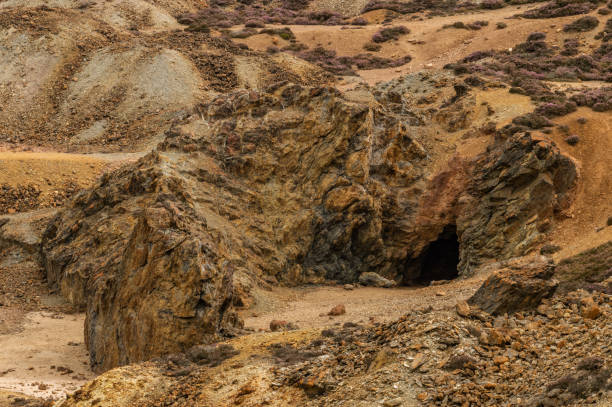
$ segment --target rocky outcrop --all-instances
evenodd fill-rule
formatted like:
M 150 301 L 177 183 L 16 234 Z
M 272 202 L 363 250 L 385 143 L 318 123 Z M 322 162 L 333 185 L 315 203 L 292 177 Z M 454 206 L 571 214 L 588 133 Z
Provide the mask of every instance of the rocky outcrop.
M 510 138 L 502 142 L 489 154 L 485 155 L 475 163 L 473 175 L 474 179 L 469 188 L 470 192 L 466 200 L 478 200 L 477 204 L 462 212 L 458 221 L 458 227 L 461 231 L 462 250 L 459 270 L 470 270 L 487 258 L 492 259 L 506 259 L 526 254 L 535 245 L 542 242 L 556 216 L 563 216 L 563 212 L 569 208 L 578 175 L 576 167 L 570 158 L 561 154 L 558 148 L 552 143 L 532 137 L 528 132 Z
M 541 256 L 534 258 L 522 258 L 511 262 L 505 267 L 493 273 L 469 300 L 469 304 L 478 306 L 483 310 L 492 314 L 501 314 L 527 310 L 536 308 L 544 298 L 549 298 L 554 292 L 558 285 L 558 281 L 552 278 L 555 268 L 553 262 Z
M 209 342 L 217 339 L 221 331 L 240 326 L 230 307 L 232 296 L 232 267 L 219 253 L 220 237 L 206 231 L 206 224 L 193 208 L 186 190 L 179 179 L 168 175 L 163 168 L 154 168 L 163 161 L 156 153 L 139 162 L 138 168 L 129 168 L 104 177 L 96 189 L 80 194 L 69 209 L 60 214 L 46 231 L 43 240 L 44 261 L 49 282 L 74 304 L 84 306 L 87 312 L 85 336 L 93 369 L 100 370 L 180 350 L 199 342 Z
M 457 99 L 451 75 L 418 74 L 380 87 L 374 94 L 362 89 L 343 95 L 331 87 L 307 88 L 282 82 L 263 93 L 245 90 L 218 97 L 172 128 L 155 151 L 139 161 L 102 178 L 96 187 L 80 194 L 51 223 L 43 239 L 43 255 L 49 281 L 71 301 L 87 309 L 86 338 L 94 368 L 100 370 L 180 350 L 201 342 L 210 342 L 240 326 L 232 311 L 232 304 L 245 304 L 250 282 L 297 284 L 336 280 L 355 283 L 361 273 L 375 272 L 392 281 L 409 282 L 422 276 L 423 254 L 441 233 L 455 230 L 460 258 L 460 272 L 469 274 L 473 265 L 490 258 L 520 256 L 536 242 L 572 185 L 575 168 L 555 147 L 524 134 L 500 141 L 478 159 L 453 157 L 437 146 L 436 133 L 469 128 L 475 99 L 466 94 Z M 527 244 L 517 244 L 528 236 Z

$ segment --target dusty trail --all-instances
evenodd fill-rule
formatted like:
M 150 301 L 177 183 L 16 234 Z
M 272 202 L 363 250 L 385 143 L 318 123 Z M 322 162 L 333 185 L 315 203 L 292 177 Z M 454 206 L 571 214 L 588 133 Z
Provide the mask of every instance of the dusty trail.
M 426 308 L 430 306 L 437 310 L 449 309 L 455 305 L 457 301 L 470 297 L 482 283 L 484 276 L 461 280 L 457 280 L 445 285 L 421 287 L 407 287 L 388 289 L 383 288 L 365 287 L 347 290 L 340 286 L 308 288 L 275 288 L 270 291 L 257 291 L 256 296 L 258 302 L 253 308 L 242 312 L 246 328 L 257 330 L 267 330 L 271 320 L 287 321 L 298 325 L 300 329 L 321 329 L 349 322 L 365 324 L 376 322 L 387 322 L 399 318 L 412 310 Z M 346 309 L 346 314 L 332 317 L 327 315 L 331 308 L 342 303 Z

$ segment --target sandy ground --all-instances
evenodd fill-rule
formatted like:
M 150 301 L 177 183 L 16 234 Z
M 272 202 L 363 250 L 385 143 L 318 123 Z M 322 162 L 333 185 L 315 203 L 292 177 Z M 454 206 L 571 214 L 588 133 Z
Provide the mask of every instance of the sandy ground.
M 297 324 L 301 329 L 330 327 L 348 322 L 361 323 L 384 322 L 396 319 L 415 309 L 421 309 L 430 306 L 437 310 L 453 307 L 460 300 L 469 298 L 481 284 L 486 276 L 481 276 L 470 279 L 457 280 L 445 285 L 422 287 L 406 287 L 390 289 L 365 287 L 347 290 L 340 286 L 329 286 L 306 288 L 275 288 L 270 291 L 261 291 L 256 294 L 257 301 L 254 307 L 241 313 L 247 327 L 258 331 L 268 329 L 271 320 L 281 320 Z M 331 308 L 341 303 L 346 309 L 346 314 L 333 317 L 327 315 Z
M 605 227 L 608 217 L 612 216 L 612 161 L 609 155 L 612 150 L 612 114 L 608 112 L 595 112 L 587 108 L 579 108 L 577 111 L 555 120 L 555 123 L 569 126 L 569 134 L 578 136 L 580 140 L 575 146 L 571 146 L 564 141 L 565 135 L 557 129 L 550 135 L 541 134 L 541 137 L 554 141 L 561 151 L 574 158 L 579 168 L 579 183 L 573 207 L 568 217 L 557 223 L 554 231 L 551 235 L 552 243 L 561 246 L 562 250 L 554 256 L 557 260 L 574 255 L 606 242 L 612 240 L 612 228 Z M 580 124 L 578 119 L 585 118 L 587 123 Z
M 34 312 L 27 315 L 23 330 L 17 334 L 0 336 L 0 390 L 20 393 L 45 398 L 49 397 L 58 398 L 63 396 L 67 392 L 72 392 L 95 376 L 88 370 L 88 356 L 83 340 L 83 326 L 84 314 L 67 315 L 39 312 Z
M 134 153 L 98 154 L 77 154 L 50 152 L 6 152 L 0 152 L 0 184 L 5 183 L 15 186 L 20 184 L 35 183 L 44 191 L 69 181 L 77 182 L 80 186 L 90 186 L 101 173 L 115 167 L 123 162 L 136 159 L 143 154 Z

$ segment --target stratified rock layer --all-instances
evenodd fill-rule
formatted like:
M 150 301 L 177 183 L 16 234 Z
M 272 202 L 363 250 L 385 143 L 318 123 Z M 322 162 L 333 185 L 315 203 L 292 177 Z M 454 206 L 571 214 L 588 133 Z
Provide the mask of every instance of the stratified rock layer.
M 201 342 L 210 342 L 240 326 L 231 305 L 248 303 L 249 281 L 295 284 L 331 279 L 354 283 L 363 272 L 375 272 L 391 280 L 409 282 L 422 276 L 422 252 L 451 224 L 456 228 L 461 261 L 458 271 L 467 274 L 484 260 L 522 255 L 540 240 L 554 214 L 566 204 L 576 176 L 574 165 L 552 145 L 523 134 L 495 142 L 481 157 L 459 159 L 439 151 L 436 132 L 466 130 L 473 122 L 475 98 L 455 91 L 450 75 L 426 76 L 388 83 L 372 94 L 363 89 L 344 96 L 332 88 L 305 88 L 291 84 L 279 84 L 265 93 L 241 91 L 221 96 L 172 128 L 155 151 L 138 162 L 103 177 L 96 187 L 80 194 L 53 221 L 43 237 L 43 255 L 49 281 L 73 302 L 87 308 L 86 339 L 94 368 L 101 370 L 180 350 Z

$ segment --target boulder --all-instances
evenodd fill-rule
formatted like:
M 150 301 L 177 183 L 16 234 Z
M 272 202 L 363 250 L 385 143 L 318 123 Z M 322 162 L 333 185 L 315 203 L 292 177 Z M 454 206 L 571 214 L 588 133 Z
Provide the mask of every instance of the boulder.
M 470 305 L 477 306 L 488 313 L 495 314 L 511 313 L 524 310 L 535 309 L 543 299 L 552 296 L 559 282 L 552 278 L 554 271 L 554 264 L 541 256 L 534 258 L 523 258 L 509 262 L 507 266 L 494 272 L 468 301 Z
M 397 284 L 395 282 L 385 278 L 374 272 L 365 272 L 360 275 L 358 280 L 360 284 L 367 286 L 381 287 L 388 288 L 393 287 Z

